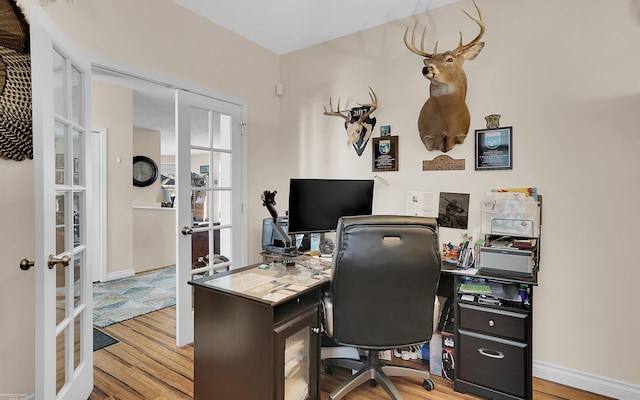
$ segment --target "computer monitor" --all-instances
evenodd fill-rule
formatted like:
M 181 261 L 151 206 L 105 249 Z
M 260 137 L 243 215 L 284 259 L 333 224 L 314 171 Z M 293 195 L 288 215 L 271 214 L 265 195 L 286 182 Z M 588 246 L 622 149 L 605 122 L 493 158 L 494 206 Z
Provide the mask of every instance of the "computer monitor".
M 336 231 L 338 219 L 343 216 L 371 215 L 373 207 L 373 180 L 329 179 L 290 179 L 288 214 L 288 234 L 313 233 L 322 233 Z

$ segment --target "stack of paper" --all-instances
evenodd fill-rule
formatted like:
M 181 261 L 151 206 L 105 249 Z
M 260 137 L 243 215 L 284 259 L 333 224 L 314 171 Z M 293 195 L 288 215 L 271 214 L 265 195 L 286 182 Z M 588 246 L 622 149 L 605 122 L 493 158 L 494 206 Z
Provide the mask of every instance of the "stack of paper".
M 485 194 L 482 204 L 481 216 L 481 231 L 485 234 L 500 234 L 525 237 L 539 237 L 540 217 L 540 210 L 539 203 L 533 197 L 521 192 L 490 192 Z
M 459 292 L 463 293 L 484 294 L 491 294 L 492 292 L 491 288 L 489 285 L 481 284 L 464 284 L 464 283 L 460 285 Z

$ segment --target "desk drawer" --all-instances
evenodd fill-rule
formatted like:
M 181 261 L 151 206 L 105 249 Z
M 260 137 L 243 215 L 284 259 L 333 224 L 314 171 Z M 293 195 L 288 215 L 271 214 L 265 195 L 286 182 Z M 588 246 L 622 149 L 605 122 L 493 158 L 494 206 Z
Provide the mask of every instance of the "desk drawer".
M 530 313 L 526 312 L 516 312 L 486 307 L 463 303 L 458 303 L 459 307 L 457 316 L 459 329 L 470 330 L 493 336 L 497 336 L 509 339 L 527 342 L 529 329 Z
M 456 369 L 456 380 L 468 382 L 524 399 L 529 392 L 527 375 L 529 371 L 527 367 L 531 362 L 528 358 L 528 344 L 490 337 L 472 332 L 460 330 L 458 338 L 456 353 L 457 362 Z

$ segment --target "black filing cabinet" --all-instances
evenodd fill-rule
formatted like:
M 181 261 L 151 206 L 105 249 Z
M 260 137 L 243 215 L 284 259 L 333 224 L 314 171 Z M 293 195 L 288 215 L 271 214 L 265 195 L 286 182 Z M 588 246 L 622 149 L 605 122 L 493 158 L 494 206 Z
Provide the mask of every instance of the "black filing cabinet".
M 459 392 L 476 394 L 490 399 L 532 399 L 532 284 L 528 288 L 528 304 L 511 303 L 491 305 L 478 302 L 478 295 L 474 301 L 462 300 L 460 293 L 456 293 L 455 312 L 456 339 L 455 358 L 455 372 L 454 389 Z

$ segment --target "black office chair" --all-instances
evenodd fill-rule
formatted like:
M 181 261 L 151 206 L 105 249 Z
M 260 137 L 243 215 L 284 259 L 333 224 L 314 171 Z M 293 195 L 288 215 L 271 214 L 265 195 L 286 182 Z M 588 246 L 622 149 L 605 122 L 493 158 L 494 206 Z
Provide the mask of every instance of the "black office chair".
M 435 219 L 423 217 L 379 215 L 378 216 L 344 217 L 338 221 L 336 240 L 336 253 L 333 261 L 330 291 L 323 301 L 324 311 L 323 320 L 326 333 L 337 345 L 358 347 L 366 356 L 364 361 L 345 359 L 324 359 L 325 370 L 330 371 L 333 366 L 339 366 L 358 371 L 331 393 L 328 399 L 337 400 L 365 382 L 378 382 L 394 400 L 403 398 L 388 376 L 405 376 L 422 378 L 424 387 L 431 391 L 435 386 L 427 371 L 404 367 L 385 365 L 379 360 L 379 351 L 422 344 L 430 340 L 433 332 L 433 313 L 441 266 L 441 257 L 439 251 L 437 223 Z

